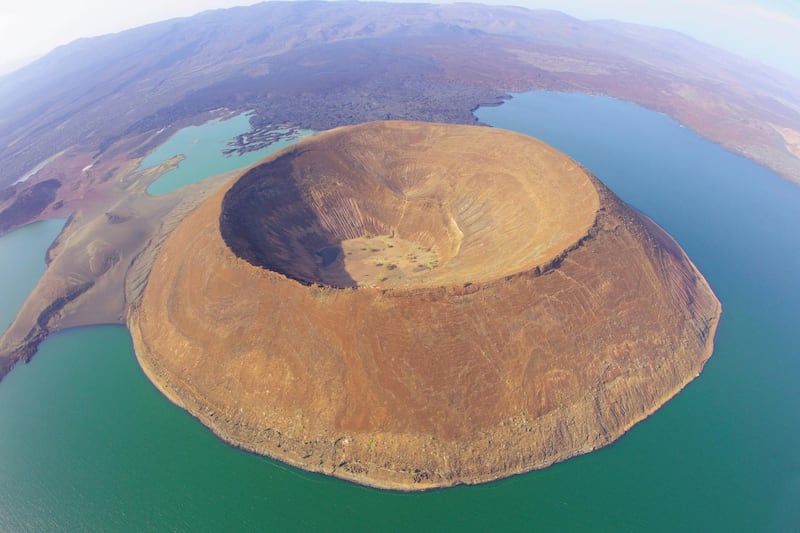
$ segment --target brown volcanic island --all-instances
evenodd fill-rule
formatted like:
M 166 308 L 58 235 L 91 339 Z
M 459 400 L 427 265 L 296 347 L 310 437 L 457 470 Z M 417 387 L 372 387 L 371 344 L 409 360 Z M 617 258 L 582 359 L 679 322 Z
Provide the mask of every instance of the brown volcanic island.
M 380 122 L 336 129 L 313 137 L 258 164 L 188 215 L 167 239 L 157 256 L 140 304 L 129 317 L 139 363 L 158 387 L 229 443 L 304 468 L 379 487 L 408 490 L 481 482 L 538 468 L 608 444 L 659 407 L 699 373 L 710 354 L 721 307 L 705 280 L 671 237 L 644 216 L 627 207 L 581 166 L 543 143 L 518 134 L 490 128 L 402 122 Z

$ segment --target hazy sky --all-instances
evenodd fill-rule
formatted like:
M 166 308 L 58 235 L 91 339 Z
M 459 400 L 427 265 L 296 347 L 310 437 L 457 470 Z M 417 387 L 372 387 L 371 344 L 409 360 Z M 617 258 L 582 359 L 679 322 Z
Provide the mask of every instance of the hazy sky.
M 702 40 L 775 66 L 800 77 L 800 0 L 490 0 L 484 3 L 511 4 L 556 9 L 584 19 L 610 18 L 676 29 Z M 114 32 L 151 22 L 179 16 L 186 16 L 208 9 L 256 3 L 246 0 L 5 0 L 0 12 L 0 73 L 19 66 L 57 46 L 81 37 Z

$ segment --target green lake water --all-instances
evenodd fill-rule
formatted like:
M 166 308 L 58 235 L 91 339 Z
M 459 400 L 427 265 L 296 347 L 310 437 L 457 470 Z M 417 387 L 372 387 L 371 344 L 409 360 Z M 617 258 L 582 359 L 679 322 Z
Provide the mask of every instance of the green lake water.
M 177 155 L 186 157 L 177 168 L 162 175 L 148 187 L 148 193 L 155 195 L 165 194 L 184 186 L 212 176 L 247 166 L 280 149 L 295 143 L 303 136 L 310 134 L 310 130 L 299 130 L 297 134 L 273 143 L 262 149 L 238 155 L 234 154 L 228 156 L 222 155 L 222 150 L 228 148 L 228 141 L 250 130 L 249 116 L 245 113 L 225 120 L 216 119 L 197 126 L 189 126 L 178 131 L 146 157 L 140 164 L 140 168 L 148 168 L 163 162 Z
M 800 416 L 800 356 L 798 328 L 800 321 L 800 189 L 766 170 L 707 141 L 662 115 L 614 99 L 542 92 L 517 95 L 501 107 L 477 110 L 481 121 L 538 136 L 581 161 L 626 200 L 655 219 L 678 239 L 711 283 L 725 306 L 714 355 L 702 375 L 666 406 L 609 447 L 546 469 L 475 487 L 460 487 L 417 494 L 382 492 L 302 471 L 228 447 L 152 387 L 137 366 L 126 329 L 119 327 L 82 328 L 51 336 L 29 365 L 19 365 L 0 385 L 0 531 L 298 530 L 631 531 L 794 531 L 800 523 Z M 0 239 L 4 270 L 0 281 L 1 307 L 11 306 L 5 295 L 23 281 L 30 286 L 42 270 L 7 261 L 18 247 L 43 254 L 54 234 L 23 234 L 26 227 Z
M 48 220 L 31 223 L 1 238 L 0 245 L 0 332 L 4 332 L 14 319 L 17 312 L 21 307 L 45 270 L 44 257 L 47 249 L 64 226 L 64 220 Z

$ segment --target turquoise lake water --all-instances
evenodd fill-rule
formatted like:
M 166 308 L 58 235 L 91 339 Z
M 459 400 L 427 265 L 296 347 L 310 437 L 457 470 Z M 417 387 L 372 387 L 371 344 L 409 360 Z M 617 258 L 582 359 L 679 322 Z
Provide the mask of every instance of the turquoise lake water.
M 1 238 L 0 243 L 0 295 L 0 333 L 6 330 L 45 270 L 44 256 L 47 249 L 60 232 L 64 225 L 65 220 L 48 220 L 29 224 Z
M 64 332 L 48 339 L 30 364 L 18 366 L 0 385 L 0 530 L 169 530 L 192 531 L 249 530 L 298 530 L 635 531 L 793 531 L 800 523 L 800 417 L 796 414 L 800 401 L 800 237 L 800 189 L 764 169 L 701 138 L 662 115 L 609 98 L 541 92 L 517 95 L 501 107 L 480 109 L 477 114 L 482 121 L 537 136 L 575 157 L 630 203 L 652 217 L 675 236 L 710 281 L 725 307 L 714 354 L 703 374 L 672 401 L 611 446 L 543 470 L 476 487 L 460 487 L 417 494 L 383 492 L 308 473 L 230 448 L 159 394 L 139 371 L 124 327 L 90 327 Z M 0 279 L 0 294 L 39 275 L 21 262 L 17 273 L 6 259 L 19 246 L 44 253 L 54 233 L 23 236 L 16 232 L 0 239 L 6 271 Z
M 140 168 L 148 168 L 180 154 L 186 156 L 177 168 L 162 175 L 147 188 L 149 194 L 156 195 L 163 195 L 184 186 L 212 176 L 247 166 L 272 153 L 296 142 L 303 136 L 310 134 L 310 130 L 300 130 L 297 135 L 273 143 L 263 149 L 242 154 L 226 156 L 222 154 L 222 150 L 228 147 L 228 142 L 238 135 L 245 133 L 250 129 L 249 115 L 243 114 L 224 120 L 216 119 L 197 126 L 189 126 L 178 131 L 146 157 L 140 164 Z

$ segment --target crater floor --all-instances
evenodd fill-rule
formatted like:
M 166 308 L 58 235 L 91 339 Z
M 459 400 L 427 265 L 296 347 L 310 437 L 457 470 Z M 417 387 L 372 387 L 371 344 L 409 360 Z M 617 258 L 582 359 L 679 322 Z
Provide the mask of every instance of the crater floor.
M 649 219 L 631 210 L 576 162 L 538 141 L 518 134 L 491 128 L 391 121 L 339 128 L 313 137 L 254 166 L 187 216 L 160 247 L 139 305 L 128 316 L 139 363 L 159 389 L 230 443 L 311 470 L 379 487 L 412 490 L 486 481 L 537 468 L 608 444 L 669 399 L 699 373 L 710 355 L 721 306 L 703 278 L 673 239 Z

